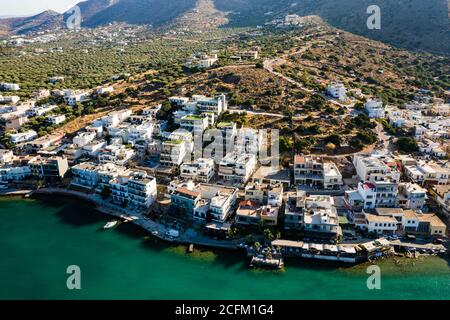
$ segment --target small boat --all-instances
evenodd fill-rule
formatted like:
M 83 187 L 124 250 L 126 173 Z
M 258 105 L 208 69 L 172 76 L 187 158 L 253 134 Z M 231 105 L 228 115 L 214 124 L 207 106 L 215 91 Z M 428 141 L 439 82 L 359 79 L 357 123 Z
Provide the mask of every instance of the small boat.
M 102 228 L 105 229 L 110 229 L 114 227 L 118 224 L 119 221 L 118 220 L 114 220 L 109 222 Z

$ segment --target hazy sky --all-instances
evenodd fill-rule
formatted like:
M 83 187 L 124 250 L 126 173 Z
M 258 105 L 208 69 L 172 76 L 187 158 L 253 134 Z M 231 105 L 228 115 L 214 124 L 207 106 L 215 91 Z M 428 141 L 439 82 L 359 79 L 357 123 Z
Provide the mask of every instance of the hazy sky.
M 39 13 L 48 9 L 51 9 L 62 13 L 74 5 L 84 0 L 0 0 L 0 16 L 9 16 L 14 15 L 18 16 L 27 15 L 31 15 Z

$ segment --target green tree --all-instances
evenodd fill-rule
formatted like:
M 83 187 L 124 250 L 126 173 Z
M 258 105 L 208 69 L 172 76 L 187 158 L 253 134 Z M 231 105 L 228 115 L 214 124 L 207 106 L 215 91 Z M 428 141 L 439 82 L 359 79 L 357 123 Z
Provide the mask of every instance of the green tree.
M 417 152 L 419 149 L 419 147 L 416 140 L 412 137 L 399 137 L 396 143 L 398 150 L 406 153 Z

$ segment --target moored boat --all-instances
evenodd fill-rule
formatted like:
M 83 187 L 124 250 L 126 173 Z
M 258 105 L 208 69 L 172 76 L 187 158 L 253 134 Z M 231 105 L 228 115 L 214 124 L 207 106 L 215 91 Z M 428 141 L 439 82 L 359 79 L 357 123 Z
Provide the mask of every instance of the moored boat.
M 118 220 L 114 220 L 109 222 L 102 228 L 105 229 L 110 229 L 114 227 L 118 224 L 119 221 Z

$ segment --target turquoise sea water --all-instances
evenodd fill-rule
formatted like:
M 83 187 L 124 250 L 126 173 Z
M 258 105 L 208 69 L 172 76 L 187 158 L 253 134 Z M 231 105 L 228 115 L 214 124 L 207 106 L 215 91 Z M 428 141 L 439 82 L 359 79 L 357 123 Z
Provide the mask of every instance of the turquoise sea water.
M 243 253 L 238 252 L 198 250 L 190 256 L 182 246 L 172 246 L 156 241 L 142 230 L 130 224 L 123 224 L 113 230 L 103 231 L 102 228 L 108 218 L 99 214 L 84 204 L 64 198 L 42 200 L 0 199 L 0 299 L 450 299 L 450 261 L 438 257 L 424 258 L 417 260 L 386 260 L 378 263 L 382 271 L 381 290 L 368 290 L 366 284 L 367 277 L 366 270 L 368 264 L 351 267 L 347 267 L 305 260 L 287 260 L 285 270 L 281 272 L 248 269 Z M 81 290 L 68 290 L 66 286 L 67 275 L 66 270 L 69 265 L 78 265 L 81 269 Z

